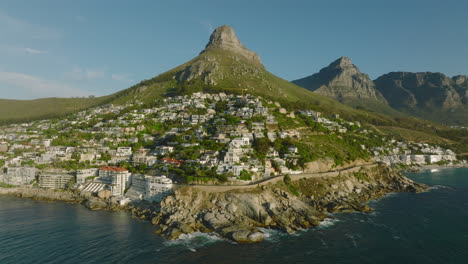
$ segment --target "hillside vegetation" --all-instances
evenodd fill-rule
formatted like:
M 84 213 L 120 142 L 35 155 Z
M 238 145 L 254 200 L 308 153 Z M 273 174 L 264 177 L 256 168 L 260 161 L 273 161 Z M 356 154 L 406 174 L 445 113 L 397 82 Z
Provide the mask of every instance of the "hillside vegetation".
M 0 124 L 27 122 L 35 120 L 46 119 L 60 117 L 85 109 L 96 106 L 108 103 L 112 100 L 112 96 L 103 96 L 105 97 L 89 98 L 48 98 L 32 100 L 14 100 L 0 99 Z

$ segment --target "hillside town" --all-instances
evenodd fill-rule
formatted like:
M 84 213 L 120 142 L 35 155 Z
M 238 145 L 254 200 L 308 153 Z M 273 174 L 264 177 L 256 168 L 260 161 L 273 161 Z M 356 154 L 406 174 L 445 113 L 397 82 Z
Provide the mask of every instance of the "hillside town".
M 304 173 L 305 164 L 322 157 L 316 153 L 325 153 L 307 145 L 307 138 L 316 135 L 332 135 L 335 140 L 348 140 L 350 145 L 356 147 L 356 157 L 372 160 L 393 166 L 406 165 L 447 164 L 458 162 L 454 151 L 427 144 L 401 141 L 376 135 L 375 131 L 356 122 L 345 121 L 337 115 L 326 116 L 312 110 L 289 111 L 278 103 L 250 95 L 239 95 L 195 93 L 194 94 L 161 99 L 147 105 L 138 101 L 124 105 L 105 105 L 71 115 L 62 119 L 36 121 L 28 123 L 9 125 L 0 128 L 0 183 L 4 186 L 25 186 L 56 189 L 73 189 L 94 194 L 102 198 L 114 196 L 134 200 L 161 201 L 177 184 L 200 183 L 246 184 L 279 175 Z M 335 156 L 335 163 L 340 163 Z

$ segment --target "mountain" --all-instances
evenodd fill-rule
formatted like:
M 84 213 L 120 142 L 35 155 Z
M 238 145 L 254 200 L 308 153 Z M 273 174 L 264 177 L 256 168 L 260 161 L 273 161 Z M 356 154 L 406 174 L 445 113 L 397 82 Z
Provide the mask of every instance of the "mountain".
M 377 126 L 383 134 L 394 133 L 395 127 L 410 131 L 418 130 L 419 138 L 429 139 L 442 136 L 443 140 L 452 139 L 457 142 L 462 142 L 458 135 L 446 133 L 447 128 L 442 126 L 403 115 L 389 107 L 375 89 L 367 75 L 361 73 L 348 59 L 342 58 L 332 65 L 340 72 L 345 72 L 336 80 L 345 80 L 347 75 L 351 75 L 351 84 L 359 90 L 358 98 L 366 104 L 362 107 L 373 111 L 363 111 L 343 104 L 335 100 L 296 85 L 268 72 L 257 54 L 249 50 L 240 42 L 232 28 L 228 26 L 221 26 L 213 32 L 207 44 L 197 57 L 151 79 L 143 81 L 125 90 L 113 95 L 112 104 L 121 104 L 137 100 L 150 103 L 159 98 L 175 95 L 184 95 L 199 91 L 208 92 L 222 92 L 238 94 L 247 93 L 277 102 L 291 110 L 310 109 L 321 112 L 327 115 L 338 114 L 346 120 L 353 120 Z M 415 133 L 406 133 L 405 138 L 410 138 Z
M 382 76 L 375 80 L 376 87 L 384 96 L 392 107 L 398 110 L 418 117 L 436 121 L 447 124 L 468 125 L 468 76 L 456 76 L 451 78 L 441 73 L 423 72 L 416 73 L 406 72 L 392 72 Z
M 336 101 L 304 89 L 272 74 L 266 70 L 257 54 L 247 49 L 239 40 L 233 29 L 228 26 L 221 26 L 214 31 L 204 49 L 193 59 L 151 79 L 143 81 L 127 89 L 105 97 L 73 99 L 52 98 L 26 101 L 4 100 L 0 106 L 0 122 L 27 121 L 42 118 L 57 117 L 98 105 L 107 103 L 120 104 L 136 100 L 148 103 L 165 96 L 180 95 L 201 91 L 223 92 L 240 94 L 247 93 L 264 97 L 279 102 L 283 105 L 295 108 L 306 106 L 315 110 L 330 113 L 337 113 L 344 117 L 362 120 L 368 118 L 378 120 L 383 119 L 382 122 L 391 123 L 392 121 L 380 116 L 371 115 L 343 105 Z
M 332 98 L 344 103 L 352 105 L 369 103 L 386 105 L 386 101 L 380 93 L 376 90 L 373 82 L 368 75 L 363 73 L 353 64 L 349 58 L 345 57 L 341 57 L 326 67 L 320 70 L 319 72 L 304 78 L 292 81 L 293 83 L 322 95 Z
M 334 100 L 309 91 L 287 81 L 268 72 L 256 53 L 247 49 L 239 40 L 233 29 L 228 26 L 220 26 L 213 32 L 207 44 L 197 57 L 183 64 L 153 78 L 142 82 L 128 89 L 117 94 L 118 98 L 113 103 L 121 103 L 133 100 L 150 101 L 163 96 L 187 94 L 199 91 L 225 92 L 238 94 L 247 93 L 264 97 L 279 102 L 283 105 L 298 108 L 302 106 L 329 113 L 337 113 L 345 117 L 358 116 L 363 119 L 368 118 L 369 114 L 344 105 Z M 375 119 L 386 119 L 380 116 L 370 116 Z M 381 122 L 392 122 L 388 120 Z
M 420 137 L 429 138 L 435 135 L 460 141 L 457 135 L 446 133 L 447 127 L 401 115 L 388 115 L 380 114 L 393 111 L 373 88 L 372 83 L 365 74 L 360 73 L 358 69 L 347 59 L 343 58 L 331 64 L 331 69 L 335 68 L 338 77 L 330 79 L 341 80 L 332 83 L 343 84 L 349 84 L 359 90 L 355 97 L 366 103 L 362 107 L 373 111 L 364 111 L 343 104 L 335 100 L 303 88 L 274 75 L 266 70 L 257 54 L 249 50 L 240 42 L 232 28 L 228 26 L 221 26 L 214 31 L 205 47 L 198 56 L 187 62 L 155 77 L 141 82 L 127 89 L 105 97 L 72 99 L 52 98 L 27 101 L 4 100 L 0 102 L 0 123 L 28 121 L 47 118 L 60 117 L 73 112 L 104 104 L 125 104 L 136 100 L 148 104 L 154 103 L 156 99 L 177 95 L 186 95 L 196 92 L 221 92 L 237 94 L 249 93 L 276 102 L 291 110 L 297 110 L 310 109 L 321 112 L 325 115 L 339 114 L 344 119 L 358 121 L 376 126 L 384 133 L 393 133 L 390 128 L 398 127 L 410 131 L 416 130 L 422 133 Z

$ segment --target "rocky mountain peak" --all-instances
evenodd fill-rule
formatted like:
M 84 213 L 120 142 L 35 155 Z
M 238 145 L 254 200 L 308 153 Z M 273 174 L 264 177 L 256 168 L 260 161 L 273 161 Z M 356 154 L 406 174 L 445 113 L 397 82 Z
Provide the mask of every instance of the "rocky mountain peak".
M 245 48 L 239 40 L 232 27 L 225 25 L 224 25 L 215 29 L 213 33 L 211 34 L 210 39 L 205 48 L 205 49 L 216 48 L 234 48 L 245 49 Z
M 233 28 L 227 25 L 223 25 L 215 29 L 211 35 L 209 41 L 204 50 L 199 54 L 202 54 L 211 50 L 215 50 L 219 49 L 229 51 L 236 54 L 240 55 L 257 64 L 261 64 L 260 59 L 256 53 L 249 50 L 242 44 L 235 33 Z
M 344 103 L 348 103 L 353 105 L 357 102 L 362 103 L 362 100 L 369 100 L 385 104 L 387 103 L 381 94 L 376 90 L 373 82 L 368 75 L 363 73 L 353 64 L 349 58 L 343 56 L 329 64 L 328 66 L 320 70 L 320 72 L 292 82 L 296 84 L 310 90 L 337 100 Z
M 330 66 L 343 68 L 350 67 L 355 67 L 352 63 L 350 59 L 347 57 L 343 56 L 338 59 L 330 64 Z

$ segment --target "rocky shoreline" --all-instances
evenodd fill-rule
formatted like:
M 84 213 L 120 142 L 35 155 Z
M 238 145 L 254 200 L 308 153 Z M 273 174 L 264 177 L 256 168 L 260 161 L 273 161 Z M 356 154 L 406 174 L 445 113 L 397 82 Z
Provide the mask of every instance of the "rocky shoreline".
M 265 234 L 261 231 L 263 228 L 279 230 L 290 233 L 299 230 L 318 226 L 323 219 L 330 217 L 330 213 L 356 211 L 367 212 L 371 210 L 366 203 L 370 200 L 377 198 L 391 192 L 419 192 L 427 190 L 427 186 L 416 183 L 388 167 L 379 165 L 372 167 L 363 167 L 358 170 L 337 173 L 328 177 L 298 178 L 286 177 L 281 181 L 264 185 L 259 185 L 254 188 L 232 190 L 224 192 L 209 192 L 190 186 L 185 186 L 178 189 L 171 195 L 165 198 L 160 205 L 144 202 L 139 202 L 121 205 L 118 199 L 114 198 L 104 200 L 94 196 L 71 191 L 57 191 L 34 188 L 16 188 L 8 189 L 0 188 L 0 195 L 14 195 L 18 197 L 52 201 L 58 200 L 73 203 L 79 203 L 92 210 L 128 211 L 134 217 L 152 222 L 157 228 L 157 233 L 169 239 L 177 239 L 183 234 L 189 234 L 195 232 L 206 232 L 215 233 L 239 243 L 249 243 L 260 242 L 265 238 Z
M 159 227 L 158 233 L 170 239 L 176 239 L 182 234 L 197 232 L 213 232 L 240 243 L 246 243 L 259 242 L 265 238 L 261 228 L 275 229 L 290 233 L 299 230 L 316 226 L 325 218 L 330 217 L 330 213 L 359 211 L 366 212 L 372 210 L 367 205 L 368 201 L 382 196 L 391 192 L 419 192 L 427 190 L 427 186 L 416 183 L 409 179 L 385 166 L 376 166 L 369 168 L 362 168 L 358 172 L 341 173 L 334 177 L 326 177 L 303 179 L 289 182 L 285 181 L 252 189 L 230 191 L 223 193 L 209 193 L 188 187 L 179 189 L 161 203 L 161 212 L 151 222 Z
M 120 205 L 120 200 L 115 198 L 106 199 L 102 199 L 88 193 L 80 193 L 76 191 L 64 190 L 56 190 L 37 188 L 20 188 L 0 188 L 0 195 L 14 196 L 20 198 L 24 198 L 42 201 L 58 201 L 82 205 L 90 210 L 126 211 L 132 214 L 133 217 L 144 220 L 150 221 L 159 211 L 159 205 L 143 201 L 124 205 Z

